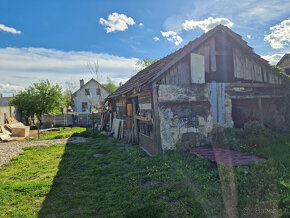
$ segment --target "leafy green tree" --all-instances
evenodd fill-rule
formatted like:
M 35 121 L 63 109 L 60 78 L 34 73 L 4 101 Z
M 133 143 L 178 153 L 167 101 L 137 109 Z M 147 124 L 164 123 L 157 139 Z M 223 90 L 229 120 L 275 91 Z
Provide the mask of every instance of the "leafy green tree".
M 42 123 L 42 115 L 48 113 L 61 109 L 59 107 L 64 105 L 64 97 L 61 88 L 58 84 L 54 85 L 48 80 L 42 80 L 38 82 L 40 83 L 35 83 L 26 89 L 15 96 L 10 100 L 9 105 L 13 106 L 17 106 L 26 119 L 27 123 L 30 117 L 35 124 L 34 117 L 36 116 L 38 120 Z
M 12 106 L 17 106 L 23 118 L 25 119 L 27 125 L 29 123 L 29 119 L 31 119 L 33 122 L 34 125 L 34 117 L 36 108 L 34 103 L 36 99 L 35 98 L 34 91 L 30 89 L 26 89 L 28 90 L 22 91 L 16 95 L 10 100 L 9 105 Z
M 141 59 L 136 62 L 136 67 L 141 70 L 144 69 L 154 63 L 159 60 L 159 58 L 153 59 L 149 57 L 145 57 Z
M 103 84 L 102 85 L 111 92 L 113 93 L 114 92 L 117 90 L 117 87 L 109 77 L 107 77 L 107 83 Z

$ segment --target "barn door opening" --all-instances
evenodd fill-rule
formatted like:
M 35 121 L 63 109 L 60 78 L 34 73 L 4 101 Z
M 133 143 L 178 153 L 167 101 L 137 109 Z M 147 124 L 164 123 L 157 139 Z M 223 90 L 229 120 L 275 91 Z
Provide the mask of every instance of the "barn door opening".
M 224 125 L 226 124 L 226 120 L 225 113 L 226 115 L 225 108 L 225 90 L 226 84 L 224 83 L 210 83 L 209 88 L 209 95 L 210 103 L 212 107 L 213 119 L 214 123 L 218 123 Z

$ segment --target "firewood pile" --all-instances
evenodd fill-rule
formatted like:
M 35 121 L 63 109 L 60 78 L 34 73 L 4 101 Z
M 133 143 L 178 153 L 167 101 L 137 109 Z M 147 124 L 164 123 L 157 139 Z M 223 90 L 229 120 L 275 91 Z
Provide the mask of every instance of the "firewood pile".
M 5 120 L 5 124 L 4 125 L 0 125 L 0 142 L 18 141 L 26 138 L 29 137 L 30 130 L 30 126 L 26 126 L 22 123 L 18 121 L 13 117 L 9 117 Z

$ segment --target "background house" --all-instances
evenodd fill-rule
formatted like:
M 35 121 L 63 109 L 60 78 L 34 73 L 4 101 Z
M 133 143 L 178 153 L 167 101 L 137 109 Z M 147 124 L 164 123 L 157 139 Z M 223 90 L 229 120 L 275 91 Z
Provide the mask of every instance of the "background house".
M 86 84 L 84 84 L 84 80 L 80 80 L 80 88 L 74 93 L 73 94 L 75 106 L 74 107 L 74 112 L 83 113 L 88 113 L 96 111 L 101 109 L 103 105 L 105 98 L 112 93 L 94 79 L 90 79 Z
M 255 53 L 240 36 L 225 26 L 219 25 L 186 45 L 182 48 L 154 63 L 136 74 L 115 92 L 108 97 L 109 102 L 115 118 L 124 120 L 124 137 L 129 141 L 140 145 L 151 154 L 161 153 L 165 150 L 170 150 L 186 146 L 198 146 L 204 143 L 209 143 L 212 131 L 218 126 L 243 128 L 246 123 L 253 120 L 273 129 L 284 131 L 288 123 L 284 116 L 286 110 L 281 101 L 286 95 L 281 84 L 282 82 L 279 71 L 269 66 L 268 62 Z
M 277 64 L 277 66 L 279 66 L 281 68 L 282 72 L 288 75 L 290 75 L 290 54 L 288 53 L 289 54 L 285 54 L 280 60 Z
M 21 121 L 20 113 L 19 112 L 16 107 L 12 106 L 9 106 L 8 104 L 11 98 L 12 97 L 4 97 L 2 96 L 4 95 L 0 94 L 0 125 L 4 125 L 5 121 L 7 117 L 14 117 L 18 120 Z

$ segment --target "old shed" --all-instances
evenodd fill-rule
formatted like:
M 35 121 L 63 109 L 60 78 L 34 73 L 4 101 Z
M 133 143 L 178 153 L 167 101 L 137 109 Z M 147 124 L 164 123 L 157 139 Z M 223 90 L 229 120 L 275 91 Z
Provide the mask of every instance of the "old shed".
M 289 76 L 290 76 L 290 53 L 288 53 L 284 54 L 284 55 L 277 64 L 277 66 L 281 68 L 281 71 Z
M 208 142 L 210 134 L 216 124 L 227 127 L 242 127 L 248 121 L 255 120 L 275 129 L 282 130 L 285 120 L 283 116 L 284 107 L 279 107 L 279 101 L 283 98 L 284 94 L 279 74 L 276 70 L 269 66 L 268 62 L 255 53 L 239 35 L 223 25 L 219 25 L 201 36 L 190 42 L 182 48 L 163 58 L 136 74 L 115 92 L 108 97 L 109 104 L 115 118 L 123 120 L 124 124 L 123 134 L 126 140 L 140 145 L 151 154 L 156 154 L 166 150 L 186 146 L 194 147 Z

